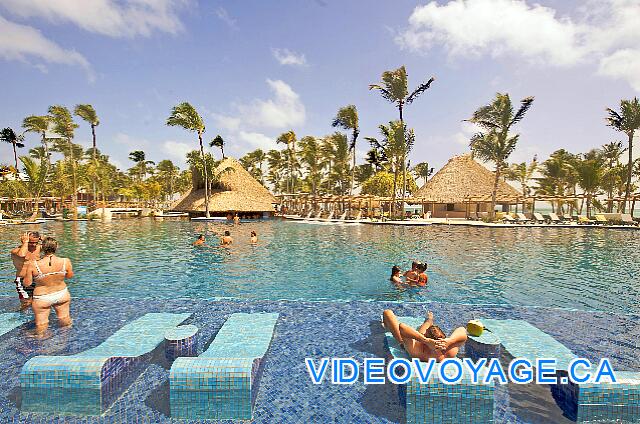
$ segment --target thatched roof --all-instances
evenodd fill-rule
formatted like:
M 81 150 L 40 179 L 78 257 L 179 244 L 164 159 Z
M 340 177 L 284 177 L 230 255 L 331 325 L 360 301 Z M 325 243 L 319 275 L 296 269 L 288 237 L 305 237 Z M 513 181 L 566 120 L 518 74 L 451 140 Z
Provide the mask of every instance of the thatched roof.
M 424 186 L 414 193 L 414 197 L 421 197 L 437 203 L 464 203 L 470 199 L 477 200 L 482 199 L 490 202 L 493 189 L 495 174 L 473 159 L 468 155 L 462 155 L 451 158 L 446 165 L 437 172 Z M 500 179 L 497 194 L 497 201 L 503 200 L 507 201 L 523 195 L 514 188 Z
M 273 204 L 278 202 L 272 194 L 259 182 L 237 161 L 231 158 L 225 158 L 218 166 L 216 172 L 228 168 L 234 169 L 221 175 L 220 184 L 209 192 L 209 208 L 212 213 L 229 212 L 273 212 Z M 204 189 L 192 189 L 173 205 L 171 209 L 176 211 L 199 212 L 205 211 L 204 200 Z

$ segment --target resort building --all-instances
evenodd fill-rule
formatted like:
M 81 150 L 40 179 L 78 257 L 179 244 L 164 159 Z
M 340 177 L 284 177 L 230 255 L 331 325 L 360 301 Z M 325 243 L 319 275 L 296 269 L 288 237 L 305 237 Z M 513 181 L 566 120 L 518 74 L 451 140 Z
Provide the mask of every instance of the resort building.
M 459 218 L 480 217 L 489 212 L 491 207 L 491 200 L 496 174 L 476 161 L 469 155 L 462 155 L 451 158 L 446 165 L 442 168 L 421 188 L 412 196 L 417 199 L 421 198 L 425 206 L 425 212 L 430 211 L 432 217 L 441 218 Z M 500 178 L 496 198 L 496 205 L 500 205 L 504 211 L 508 210 L 509 205 L 516 204 L 524 195 Z
M 211 185 L 209 193 L 209 210 L 212 216 L 224 216 L 236 213 L 245 218 L 271 216 L 274 211 L 274 205 L 279 201 L 237 161 L 231 158 L 226 158 L 217 165 L 214 175 L 220 174 L 220 180 Z M 200 172 L 192 168 L 192 188 L 171 206 L 171 211 L 188 212 L 191 216 L 202 216 L 205 212 L 205 199 L 204 180 Z

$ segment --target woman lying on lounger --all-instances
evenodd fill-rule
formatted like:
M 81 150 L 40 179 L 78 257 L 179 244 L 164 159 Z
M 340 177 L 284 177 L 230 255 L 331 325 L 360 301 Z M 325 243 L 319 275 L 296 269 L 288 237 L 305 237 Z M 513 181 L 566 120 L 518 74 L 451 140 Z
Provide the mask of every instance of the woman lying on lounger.
M 391 332 L 393 336 L 412 358 L 417 358 L 421 361 L 426 362 L 433 357 L 439 362 L 447 358 L 452 358 L 456 356 L 460 347 L 467 341 L 467 333 L 464 327 L 456 328 L 448 338 L 438 326 L 433 324 L 433 314 L 428 312 L 427 317 L 423 324 L 416 330 L 410 326 L 399 322 L 392 310 L 385 310 L 383 313 L 383 324 L 385 328 Z

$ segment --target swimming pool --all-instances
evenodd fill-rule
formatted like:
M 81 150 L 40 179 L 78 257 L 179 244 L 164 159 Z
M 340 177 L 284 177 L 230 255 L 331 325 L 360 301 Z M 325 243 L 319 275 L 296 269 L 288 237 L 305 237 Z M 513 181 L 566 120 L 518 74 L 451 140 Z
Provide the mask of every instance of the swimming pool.
M 76 276 L 69 285 L 73 296 L 87 298 L 235 298 L 257 300 L 289 300 L 429 301 L 476 305 L 506 305 L 607 311 L 617 313 L 640 313 L 640 289 L 633 278 L 640 273 L 640 232 L 592 228 L 480 228 L 456 226 L 400 227 L 361 225 L 320 225 L 275 220 L 241 224 L 238 228 L 226 224 L 136 219 L 110 222 L 51 222 L 41 225 L 40 232 L 60 239 L 62 255 L 73 258 Z M 429 286 L 398 291 L 388 281 L 389 270 L 394 263 L 406 268 L 412 259 L 425 260 L 429 265 Z M 195 248 L 190 244 L 198 233 L 211 236 L 209 243 L 218 243 L 214 236 L 227 229 L 236 237 L 230 250 Z M 0 248 L 7 252 L 16 245 L 22 227 L 5 227 Z M 6 260 L 0 264 L 0 275 L 8 282 L 12 280 L 12 265 Z M 249 232 L 256 229 L 261 240 L 257 246 L 249 245 Z M 13 296 L 12 284 L 4 284 L 0 294 Z

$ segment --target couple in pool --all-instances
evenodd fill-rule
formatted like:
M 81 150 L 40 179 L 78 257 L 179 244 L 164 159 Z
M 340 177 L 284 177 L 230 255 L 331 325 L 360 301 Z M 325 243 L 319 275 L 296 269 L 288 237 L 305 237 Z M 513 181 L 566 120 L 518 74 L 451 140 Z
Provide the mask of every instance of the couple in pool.
M 436 325 L 434 325 L 434 318 L 432 313 L 428 312 L 425 321 L 417 330 L 406 324 L 400 322 L 392 310 L 384 310 L 382 317 L 382 324 L 393 336 L 396 340 L 412 358 L 416 358 L 421 361 L 426 362 L 433 358 L 440 362 L 447 358 L 452 358 L 456 356 L 460 348 L 467 340 L 467 330 L 463 327 L 459 327 L 454 330 L 449 337 Z
M 43 334 L 48 327 L 50 311 L 54 307 L 60 326 L 71 326 L 71 319 L 69 310 L 71 297 L 64 280 L 73 277 L 73 269 L 70 259 L 55 256 L 58 246 L 57 241 L 51 237 L 42 238 L 38 232 L 30 232 L 21 235 L 21 245 L 11 251 L 12 260 L 16 271 L 15 284 L 21 304 L 21 310 L 31 307 L 34 313 L 36 334 Z
M 411 269 L 402 274 L 400 267 L 396 266 L 392 267 L 390 280 L 394 285 L 399 286 L 405 285 L 423 287 L 427 285 L 428 281 L 428 277 L 426 273 L 427 268 L 427 264 L 413 260 Z M 403 282 L 402 277 L 406 278 Z

